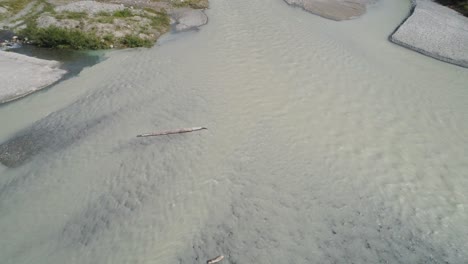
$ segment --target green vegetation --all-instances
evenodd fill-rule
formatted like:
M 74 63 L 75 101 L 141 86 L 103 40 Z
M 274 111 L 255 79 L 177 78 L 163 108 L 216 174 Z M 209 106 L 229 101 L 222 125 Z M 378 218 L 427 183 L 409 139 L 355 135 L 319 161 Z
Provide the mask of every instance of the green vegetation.
M 44 4 L 43 12 L 48 12 L 52 14 L 55 14 L 56 13 L 54 9 L 54 6 L 45 0 L 41 0 L 37 3 L 41 3 Z
M 23 35 L 28 37 L 33 40 L 35 45 L 48 48 L 71 49 L 81 50 L 86 49 L 92 49 L 92 50 L 108 48 L 109 44 L 102 40 L 93 32 L 85 32 L 75 29 L 67 29 L 55 27 L 54 26 L 46 28 L 39 28 L 35 25 L 28 25 L 25 29 L 20 32 Z
M 436 2 L 449 7 L 455 10 L 468 17 L 468 0 L 436 0 Z
M 60 19 L 71 19 L 78 20 L 88 18 L 88 14 L 85 12 L 72 12 L 66 11 L 55 15 L 55 18 Z
M 170 19 L 166 12 L 161 12 L 150 9 L 145 9 L 146 12 L 138 16 L 140 16 L 151 20 L 151 25 L 159 30 L 163 30 L 168 27 L 170 23 Z M 100 23 L 105 23 L 112 24 L 115 18 L 127 18 L 135 16 L 128 8 L 123 10 L 117 11 L 113 13 L 102 12 L 98 13 L 96 17 L 96 21 Z
M 35 0 L 34 4 L 30 10 L 25 14 L 21 17 L 19 17 L 11 21 L 12 22 L 24 21 L 24 23 L 20 23 L 19 26 L 33 22 L 39 17 L 40 13 L 44 12 L 48 12 L 54 14 L 55 13 L 53 5 L 47 2 L 47 0 Z M 14 14 L 18 13 L 26 7 L 30 3 L 34 1 L 30 0 L 28 1 L 18 0 L 20 1 L 12 0 L 7 0 L 9 1 L 0 2 L 0 6 L 9 7 L 9 11 L 10 10 L 14 11 Z M 0 17 L 0 21 L 8 17 L 11 17 L 11 14 L 7 16 Z M 42 6 L 42 10 L 38 10 L 38 6 Z M 9 28 L 5 26 L 4 29 L 14 30 Z
M 114 20 L 114 17 L 110 16 L 101 16 L 97 18 L 96 21 L 100 23 L 112 24 Z
M 101 38 L 93 32 L 83 32 L 77 29 L 68 29 L 51 26 L 47 28 L 39 28 L 34 25 L 27 25 L 29 26 L 21 31 L 21 35 L 26 36 L 32 40 L 34 44 L 40 47 L 64 49 L 68 49 L 83 50 L 88 49 L 92 50 L 103 49 L 107 49 L 111 45 L 122 47 L 134 48 L 139 47 L 150 47 L 154 44 L 153 40 L 140 38 L 136 35 L 126 35 L 125 37 L 117 39 L 111 34 L 106 34 Z
M 103 11 L 102 11 L 98 13 L 97 12 L 97 16 L 110 16 L 110 13 Z
M 113 35 L 111 34 L 107 34 L 103 36 L 103 40 L 108 43 L 114 43 L 115 39 Z
M 119 41 L 122 46 L 130 48 L 141 47 L 150 47 L 154 44 L 153 43 L 152 41 L 147 39 L 143 39 L 137 36 L 133 35 L 126 35 L 126 36 L 120 39 Z
M 33 0 L 7 0 L 0 3 L 0 6 L 2 6 L 8 9 L 15 14 L 19 12 L 27 6 Z
M 35 0 L 35 6 L 41 3 L 44 7 L 43 12 L 45 11 L 58 20 L 60 25 L 60 20 L 67 19 L 79 20 L 80 24 L 78 28 L 67 28 L 60 26 L 51 26 L 44 28 L 38 27 L 36 22 L 41 12 L 30 12 L 26 17 L 22 18 L 26 27 L 18 32 L 21 36 L 29 38 L 33 44 L 41 47 L 63 49 L 87 50 L 106 49 L 112 47 L 116 47 L 120 48 L 125 47 L 131 48 L 140 47 L 151 47 L 157 38 L 162 33 L 167 32 L 170 26 L 170 20 L 169 16 L 165 11 L 147 10 L 135 11 L 127 8 L 114 12 L 102 12 L 95 15 L 91 15 L 85 12 L 55 12 L 53 6 L 44 0 Z M 127 34 L 123 37 L 117 38 L 112 30 Z M 17 0 L 23 2 L 23 6 L 34 0 Z M 113 24 L 113 26 L 99 26 L 99 24 Z M 8 3 L 13 2 L 17 3 L 16 0 L 7 0 Z M 122 22 L 125 22 L 125 28 L 121 27 Z M 140 37 L 139 33 L 146 35 Z M 121 20 L 117 24 L 116 19 Z M 84 31 L 85 28 L 90 30 Z
M 151 25 L 161 31 L 166 31 L 167 29 L 170 25 L 170 20 L 169 15 L 165 12 L 156 12 L 154 16 L 147 16 L 151 21 Z
M 209 4 L 208 5 L 208 0 L 188 0 L 180 1 L 182 0 L 178 0 L 172 4 L 176 7 L 189 7 L 193 8 L 198 9 L 208 8 Z
M 113 14 L 114 17 L 121 18 L 125 18 L 134 16 L 132 12 L 128 9 L 122 9 L 124 10 L 115 11 Z

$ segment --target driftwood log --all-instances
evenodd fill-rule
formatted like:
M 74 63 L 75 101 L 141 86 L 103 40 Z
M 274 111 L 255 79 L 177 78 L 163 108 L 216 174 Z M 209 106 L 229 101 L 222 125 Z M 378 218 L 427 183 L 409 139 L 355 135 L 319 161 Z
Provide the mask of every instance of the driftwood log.
M 221 255 L 217 257 L 209 260 L 208 259 L 207 264 L 212 264 L 217 263 L 224 259 L 224 257 L 225 256 Z
M 151 133 L 149 133 L 137 135 L 137 137 L 145 137 L 158 136 L 175 134 L 179 134 L 192 132 L 208 129 L 205 127 L 194 127 L 192 128 L 186 128 L 175 130 L 166 131 Z

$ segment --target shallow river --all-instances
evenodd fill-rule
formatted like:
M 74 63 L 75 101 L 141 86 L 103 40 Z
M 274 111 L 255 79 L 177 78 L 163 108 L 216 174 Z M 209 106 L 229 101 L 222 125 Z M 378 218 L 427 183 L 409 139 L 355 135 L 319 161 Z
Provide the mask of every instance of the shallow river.
M 210 23 L 199 31 L 165 36 L 155 48 L 109 52 L 106 60 L 82 71 L 78 76 L 20 100 L 0 107 L 0 143 L 19 135 L 24 139 L 24 159 L 0 170 L 0 263 L 68 264 L 105 263 L 205 263 L 207 259 L 223 254 L 225 263 L 466 263 L 468 253 L 468 70 L 438 61 L 389 43 L 387 37 L 408 13 L 409 3 L 405 0 L 384 0 L 371 7 L 365 16 L 355 20 L 336 23 L 288 6 L 281 0 L 213 0 L 209 11 Z M 135 138 L 139 133 L 205 125 L 209 130 L 189 134 L 152 138 Z

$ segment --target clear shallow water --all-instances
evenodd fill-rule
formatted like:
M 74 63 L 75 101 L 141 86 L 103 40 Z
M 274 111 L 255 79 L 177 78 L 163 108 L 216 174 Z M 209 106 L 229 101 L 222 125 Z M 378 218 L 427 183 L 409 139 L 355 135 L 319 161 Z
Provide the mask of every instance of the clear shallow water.
M 0 168 L 0 257 L 3 263 L 204 263 L 207 259 L 224 253 L 227 263 L 463 263 L 468 257 L 467 173 L 468 169 L 468 70 L 440 62 L 391 44 L 385 39 L 405 16 L 409 5 L 406 1 L 384 1 L 374 6 L 361 19 L 340 23 L 329 21 L 289 7 L 281 1 L 238 1 L 214 0 L 208 13 L 211 22 L 200 31 L 168 36 L 156 48 L 111 52 L 106 60 L 47 90 L 0 108 L 0 140 L 5 141 L 18 134 L 29 136 L 41 148 L 16 168 Z M 133 138 L 138 133 L 192 126 L 207 126 L 210 130 L 199 133 L 146 139 Z

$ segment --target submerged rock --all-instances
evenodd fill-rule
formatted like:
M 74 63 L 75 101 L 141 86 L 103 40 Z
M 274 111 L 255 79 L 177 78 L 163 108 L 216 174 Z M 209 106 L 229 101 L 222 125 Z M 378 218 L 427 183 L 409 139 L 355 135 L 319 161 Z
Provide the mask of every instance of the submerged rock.
M 290 5 L 297 6 L 302 8 L 307 11 L 320 16 L 330 19 L 338 21 L 352 19 L 358 17 L 362 15 L 366 12 L 366 6 L 373 0 L 283 0 Z
M 175 26 L 175 30 L 179 32 L 188 30 L 195 29 L 208 23 L 208 18 L 204 11 L 199 9 L 181 8 L 172 11 L 171 15 L 173 19 Z
M 56 61 L 48 61 L 10 52 L 0 51 L 0 79 L 1 86 L 0 87 L 0 103 L 11 101 L 24 96 L 41 89 L 59 80 L 67 72 L 64 70 L 59 68 L 60 63 Z
M 414 10 L 408 19 L 390 36 L 390 40 L 395 43 L 434 58 L 468 68 L 468 18 L 451 9 L 428 0 L 413 0 Z

